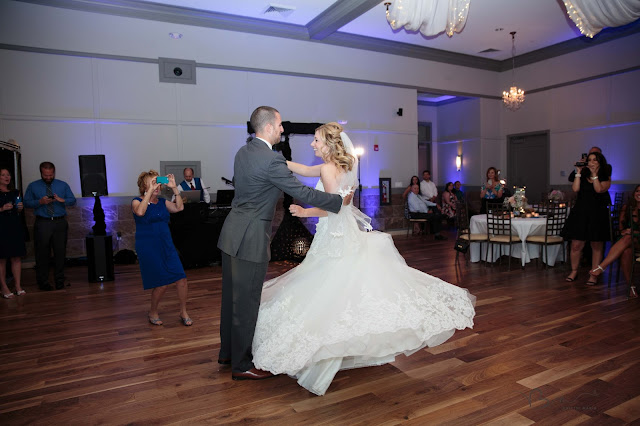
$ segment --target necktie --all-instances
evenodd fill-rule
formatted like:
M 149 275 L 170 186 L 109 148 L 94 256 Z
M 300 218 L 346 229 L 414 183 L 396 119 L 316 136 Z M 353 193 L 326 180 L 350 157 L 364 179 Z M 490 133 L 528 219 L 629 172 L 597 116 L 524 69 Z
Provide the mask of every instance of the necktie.
M 54 215 L 54 208 L 53 203 L 46 204 L 46 208 L 47 214 L 51 217 L 55 216 Z M 53 197 L 54 195 L 50 184 L 46 184 L 46 195 L 49 197 Z
M 194 183 L 190 183 L 191 189 L 191 190 L 195 190 L 196 189 L 194 185 L 192 184 Z

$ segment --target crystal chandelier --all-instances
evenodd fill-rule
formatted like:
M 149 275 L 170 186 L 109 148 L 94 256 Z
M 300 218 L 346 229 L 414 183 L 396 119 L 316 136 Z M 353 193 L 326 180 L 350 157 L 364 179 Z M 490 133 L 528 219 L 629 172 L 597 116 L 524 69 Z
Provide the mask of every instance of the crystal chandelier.
M 508 91 L 504 91 L 502 96 L 503 102 L 507 109 L 514 111 L 518 110 L 525 99 L 524 90 L 517 87 L 514 82 L 515 82 L 515 36 L 516 32 L 514 31 L 510 33 L 512 37 L 512 85 Z

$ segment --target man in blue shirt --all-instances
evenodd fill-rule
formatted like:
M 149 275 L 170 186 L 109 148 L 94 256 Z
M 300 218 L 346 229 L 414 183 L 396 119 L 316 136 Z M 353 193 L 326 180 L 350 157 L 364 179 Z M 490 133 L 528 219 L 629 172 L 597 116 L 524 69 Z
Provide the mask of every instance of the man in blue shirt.
M 76 199 L 67 183 L 63 181 L 55 179 L 55 165 L 50 162 L 42 162 L 40 166 L 41 179 L 30 183 L 24 195 L 24 203 L 26 207 L 35 209 L 34 238 L 34 243 L 36 262 L 36 277 L 39 288 L 46 291 L 53 289 L 48 281 L 49 269 L 49 260 L 51 249 L 53 249 L 55 268 L 54 276 L 56 289 L 63 289 L 65 281 L 64 266 L 66 251 L 68 224 L 66 220 L 66 206 L 72 206 L 76 204 Z

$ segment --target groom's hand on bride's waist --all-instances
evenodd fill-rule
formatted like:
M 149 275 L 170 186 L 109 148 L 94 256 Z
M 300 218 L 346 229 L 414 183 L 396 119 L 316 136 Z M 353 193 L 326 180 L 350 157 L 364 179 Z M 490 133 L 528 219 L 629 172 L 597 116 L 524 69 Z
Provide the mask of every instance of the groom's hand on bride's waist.
M 349 193 L 343 196 L 343 205 L 345 205 L 345 206 L 350 204 L 354 196 L 354 192 L 352 191 L 351 191 Z

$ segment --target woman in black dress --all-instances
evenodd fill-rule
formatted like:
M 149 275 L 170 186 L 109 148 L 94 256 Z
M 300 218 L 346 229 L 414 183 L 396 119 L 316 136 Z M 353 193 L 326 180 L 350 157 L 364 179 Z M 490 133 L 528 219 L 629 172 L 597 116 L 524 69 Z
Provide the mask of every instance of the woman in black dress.
M 608 190 L 611 184 L 611 178 L 608 172 L 609 168 L 603 155 L 597 152 L 589 154 L 586 167 L 576 167 L 576 176 L 571 187 L 577 194 L 576 202 L 567 219 L 561 235 L 567 240 L 571 240 L 571 250 L 570 254 L 572 271 L 565 281 L 570 282 L 576 280 L 581 255 L 586 241 L 590 241 L 592 252 L 592 269 L 596 269 L 603 256 L 604 242 L 610 240 L 609 217 L 608 206 L 611 202 Z M 591 274 L 586 284 L 591 285 L 597 284 L 598 277 Z
M 10 171 L 6 168 L 0 168 L 0 236 L 0 283 L 3 298 L 9 299 L 14 297 L 7 285 L 6 280 L 6 261 L 9 257 L 11 264 L 11 269 L 14 277 L 16 292 L 18 296 L 24 295 L 25 291 L 21 287 L 21 257 L 26 254 L 26 250 L 24 240 L 24 230 L 20 215 L 23 209 L 23 204 L 19 197 L 19 191 L 11 188 L 11 176 Z

